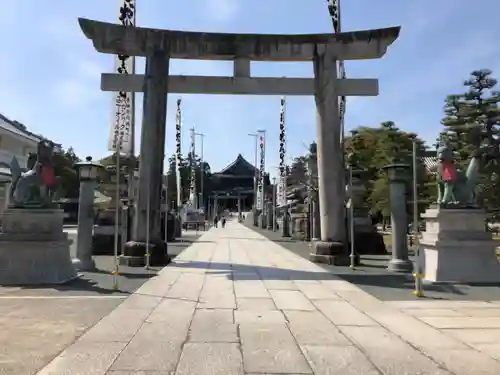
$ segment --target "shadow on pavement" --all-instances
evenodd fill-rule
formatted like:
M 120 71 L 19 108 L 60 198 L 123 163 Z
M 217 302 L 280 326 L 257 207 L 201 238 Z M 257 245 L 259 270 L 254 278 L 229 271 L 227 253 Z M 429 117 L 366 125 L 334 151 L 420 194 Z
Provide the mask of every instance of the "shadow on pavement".
M 411 274 L 402 274 L 386 270 L 387 264 L 391 257 L 390 255 L 361 255 L 361 263 L 354 271 L 348 267 L 317 264 L 326 271 L 356 285 L 364 291 L 381 300 L 387 301 L 402 300 L 412 300 L 416 298 L 411 293 L 415 285 Z M 500 301 L 500 284 L 431 284 L 424 286 L 424 295 L 429 299 L 460 300 Z M 245 226 L 255 232 L 280 245 L 286 249 L 305 259 L 309 259 L 310 248 L 310 242 L 281 237 L 281 233 L 259 228 L 250 224 Z
M 122 290 L 120 288 L 116 289 L 108 286 L 101 286 L 98 282 L 91 279 L 85 278 L 84 276 L 77 279 L 71 281 L 67 283 L 59 285 L 53 285 L 23 286 L 19 287 L 25 291 L 41 291 L 64 292 L 71 292 L 84 291 L 91 294 L 105 295 L 118 294 L 130 294 L 130 291 Z
M 211 270 L 215 274 L 224 274 L 229 278 L 236 280 L 315 280 L 328 280 L 333 278 L 331 274 L 327 273 L 302 271 L 278 268 L 270 267 L 256 266 L 240 264 L 220 263 L 214 262 L 182 261 L 184 262 L 172 263 L 171 268 L 191 268 Z

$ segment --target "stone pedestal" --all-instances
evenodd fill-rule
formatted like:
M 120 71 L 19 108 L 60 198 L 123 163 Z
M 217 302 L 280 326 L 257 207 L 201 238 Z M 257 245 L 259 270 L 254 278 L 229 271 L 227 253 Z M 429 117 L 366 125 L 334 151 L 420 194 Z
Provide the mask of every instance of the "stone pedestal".
M 3 212 L 2 221 L 2 230 L 0 234 L 0 285 L 30 285 L 61 284 L 76 278 L 77 274 L 72 262 L 69 248 L 71 243 L 63 229 L 63 222 L 64 214 L 63 210 L 53 209 L 17 209 L 9 208 Z
M 373 225 L 365 199 L 365 188 L 362 180 L 365 173 L 365 170 L 355 166 L 352 171 L 352 184 L 348 193 L 351 198 L 353 206 L 354 230 L 354 249 L 358 260 L 360 255 L 387 255 L 387 250 L 382 235 L 378 233 Z
M 92 255 L 114 255 L 115 235 L 116 206 L 99 212 L 93 229 L 92 248 Z M 118 225 L 119 231 L 118 237 L 119 245 L 119 251 L 120 253 L 126 240 L 127 226 L 130 224 L 125 216 L 129 214 L 126 209 L 117 208 L 121 211 L 119 214 L 119 221 Z
M 425 281 L 430 282 L 471 283 L 500 283 L 500 266 L 495 253 L 495 249 L 499 242 L 492 240 L 492 232 L 485 232 L 485 211 L 477 209 L 445 209 L 433 208 L 427 210 L 423 216 L 426 220 L 426 229 L 420 243 L 423 254 Z
M 268 230 L 272 230 L 273 228 L 273 222 L 274 218 L 273 211 L 273 204 L 271 203 L 267 203 L 267 218 L 266 216 L 267 222 L 267 228 Z
M 291 215 L 292 219 L 291 218 L 292 224 L 292 238 L 299 240 L 306 240 L 307 222 L 308 218 L 307 214 L 303 213 L 295 213 Z
M 267 223 L 266 214 L 264 212 L 259 215 L 259 222 L 260 228 L 265 229 L 267 228 Z
M 178 239 L 182 237 L 182 221 L 180 217 L 181 216 L 177 216 L 175 220 L 175 235 L 174 235 L 176 239 Z
M 252 222 L 255 227 L 258 227 L 258 210 L 254 209 L 253 208 L 252 215 Z
M 311 262 L 320 263 L 331 265 L 342 266 L 347 266 L 350 264 L 349 257 L 346 251 L 344 244 L 340 242 L 326 241 L 315 241 L 313 244 L 313 252 L 310 253 L 310 258 L 309 258 Z

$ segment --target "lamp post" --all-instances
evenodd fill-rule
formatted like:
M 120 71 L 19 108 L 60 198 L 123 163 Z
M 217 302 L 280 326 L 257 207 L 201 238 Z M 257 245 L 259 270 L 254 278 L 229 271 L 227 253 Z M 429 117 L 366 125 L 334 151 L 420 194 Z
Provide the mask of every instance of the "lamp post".
M 101 164 L 92 162 L 92 157 L 87 157 L 85 162 L 76 163 L 77 172 L 79 177 L 80 185 L 77 237 L 77 246 L 76 257 L 73 261 L 75 268 L 80 271 L 87 271 L 95 269 L 95 264 L 92 258 L 92 242 L 94 219 L 94 214 L 93 209 L 95 185 L 99 172 L 103 167 Z

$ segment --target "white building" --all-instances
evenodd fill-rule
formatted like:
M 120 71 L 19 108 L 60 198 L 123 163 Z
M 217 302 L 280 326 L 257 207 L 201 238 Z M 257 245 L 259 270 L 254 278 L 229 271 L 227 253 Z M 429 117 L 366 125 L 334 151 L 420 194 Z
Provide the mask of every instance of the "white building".
M 28 131 L 24 125 L 16 121 L 11 120 L 0 114 L 0 162 L 10 165 L 14 155 L 16 157 L 21 167 L 25 168 L 26 166 L 29 154 L 37 151 L 37 144 L 42 138 Z M 6 196 L 9 184 L 11 180 L 10 171 L 5 165 L 0 165 L 0 213 L 4 209 L 6 202 Z

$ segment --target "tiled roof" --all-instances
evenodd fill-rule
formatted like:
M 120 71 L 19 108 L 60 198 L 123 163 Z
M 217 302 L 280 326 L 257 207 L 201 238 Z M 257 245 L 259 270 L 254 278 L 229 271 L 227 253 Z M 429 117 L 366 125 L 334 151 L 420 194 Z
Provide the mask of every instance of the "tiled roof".
M 435 157 L 422 157 L 421 160 L 427 171 L 433 174 L 436 173 L 436 167 L 437 167 L 439 162 L 437 157 L 433 156 Z
M 239 169 L 248 170 L 252 176 L 255 172 L 255 167 L 249 162 L 240 154 L 238 154 L 238 155 L 235 161 L 234 161 L 219 172 L 216 174 L 231 174 Z
M 32 140 L 36 142 L 40 141 L 43 138 L 40 136 L 28 131 L 25 125 L 15 120 L 11 120 L 0 113 L 0 127 L 8 131 L 28 139 Z

